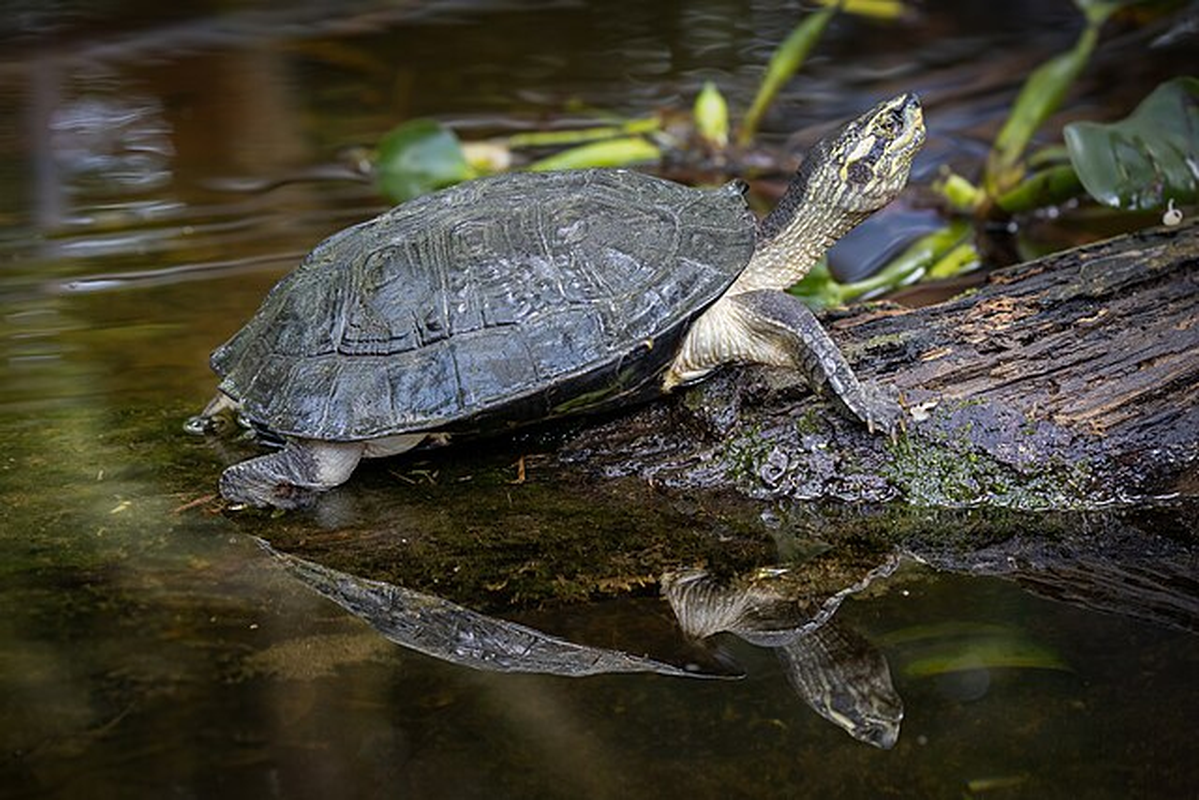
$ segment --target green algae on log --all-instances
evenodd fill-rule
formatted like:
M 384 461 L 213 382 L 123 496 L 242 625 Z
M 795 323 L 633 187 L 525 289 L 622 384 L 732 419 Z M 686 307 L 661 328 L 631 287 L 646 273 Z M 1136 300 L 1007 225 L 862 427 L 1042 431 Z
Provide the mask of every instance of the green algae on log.
M 1069 250 L 992 273 L 983 287 L 936 305 L 910 310 L 890 305 L 856 308 L 834 320 L 829 327 L 859 375 L 898 387 L 914 417 L 895 442 L 848 423 L 792 376 L 759 368 L 730 369 L 684 394 L 584 432 L 560 451 L 561 461 L 607 475 L 636 475 L 653 482 L 683 488 L 734 487 L 752 497 L 860 501 L 904 500 L 918 504 L 956 506 L 987 505 L 1030 509 L 1091 507 L 1161 495 L 1199 495 L 1199 224 L 1152 229 Z

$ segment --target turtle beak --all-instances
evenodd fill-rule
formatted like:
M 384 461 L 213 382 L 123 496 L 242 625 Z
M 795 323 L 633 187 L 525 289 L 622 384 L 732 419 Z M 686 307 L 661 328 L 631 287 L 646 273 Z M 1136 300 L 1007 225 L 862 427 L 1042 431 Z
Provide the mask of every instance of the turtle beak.
M 894 101 L 896 114 L 902 119 L 902 131 L 896 140 L 896 150 L 902 152 L 914 152 L 922 146 L 925 138 L 925 128 L 922 109 L 918 96 L 912 92 L 908 92 L 896 97 Z

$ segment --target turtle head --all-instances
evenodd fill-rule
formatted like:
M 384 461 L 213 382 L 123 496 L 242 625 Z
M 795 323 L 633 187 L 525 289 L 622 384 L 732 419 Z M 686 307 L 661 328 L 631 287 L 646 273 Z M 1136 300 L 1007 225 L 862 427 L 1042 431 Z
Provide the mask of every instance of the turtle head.
M 882 102 L 816 144 L 809 152 L 797 176 L 809 202 L 822 206 L 864 216 L 886 205 L 897 196 L 907 182 L 912 160 L 925 138 L 921 106 L 915 93 L 905 93 Z

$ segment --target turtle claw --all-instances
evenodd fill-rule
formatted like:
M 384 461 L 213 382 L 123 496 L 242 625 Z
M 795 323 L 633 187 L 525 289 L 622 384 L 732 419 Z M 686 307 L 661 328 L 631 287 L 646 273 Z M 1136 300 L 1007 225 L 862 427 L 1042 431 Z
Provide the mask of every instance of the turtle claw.
M 843 398 L 843 402 L 852 415 L 863 421 L 871 434 L 884 433 L 894 441 L 900 432 L 906 429 L 906 413 L 899 401 L 899 393 L 891 387 L 880 385 L 872 381 L 866 381 L 861 384 L 858 391 L 851 397 Z

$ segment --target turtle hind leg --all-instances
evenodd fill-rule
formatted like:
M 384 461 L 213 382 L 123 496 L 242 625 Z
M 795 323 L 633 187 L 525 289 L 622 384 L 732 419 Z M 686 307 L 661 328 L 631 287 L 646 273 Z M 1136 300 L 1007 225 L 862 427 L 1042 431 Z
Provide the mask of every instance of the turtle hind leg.
M 774 290 L 758 290 L 727 297 L 747 338 L 754 342 L 752 360 L 770 364 L 798 369 L 815 389 L 831 395 L 846 414 L 864 422 L 870 431 L 892 434 L 902 423 L 904 413 L 894 392 L 869 381 L 859 381 L 851 367 L 810 309 L 794 296 Z
M 281 450 L 232 465 L 223 472 L 220 479 L 220 493 L 228 502 L 260 507 L 297 508 L 310 504 L 318 493 L 332 488 L 346 481 L 359 462 L 365 448 L 363 442 L 331 442 L 290 438 Z

